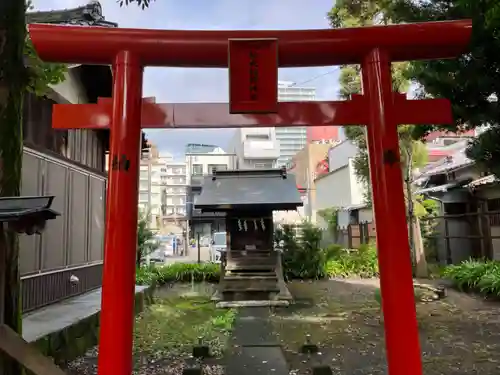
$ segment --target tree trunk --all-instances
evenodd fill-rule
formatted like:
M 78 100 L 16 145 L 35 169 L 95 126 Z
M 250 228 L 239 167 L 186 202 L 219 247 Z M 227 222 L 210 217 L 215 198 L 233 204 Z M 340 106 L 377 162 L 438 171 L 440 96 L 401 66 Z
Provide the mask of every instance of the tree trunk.
M 25 13 L 25 0 L 0 0 L 0 7 L 0 197 L 20 196 L 23 139 L 22 134 L 22 109 L 24 92 L 26 87 L 26 70 L 24 66 L 23 55 L 26 34 Z M 19 250 L 17 234 L 0 230 L 0 251 L 5 262 L 0 269 L 4 270 L 4 289 L 0 295 L 4 294 L 4 300 L 0 302 L 4 323 L 20 335 L 22 331 L 22 321 L 20 299 L 20 281 L 18 263 Z M 0 375 L 18 375 L 22 373 L 21 366 L 14 360 L 1 355 Z
M 425 250 L 423 245 L 423 241 L 421 233 L 420 221 L 419 218 L 415 218 L 413 222 L 414 230 L 413 229 L 414 235 L 415 257 L 416 257 L 415 262 L 415 277 L 420 278 L 428 278 L 429 274 L 428 269 L 428 265 L 426 259 Z

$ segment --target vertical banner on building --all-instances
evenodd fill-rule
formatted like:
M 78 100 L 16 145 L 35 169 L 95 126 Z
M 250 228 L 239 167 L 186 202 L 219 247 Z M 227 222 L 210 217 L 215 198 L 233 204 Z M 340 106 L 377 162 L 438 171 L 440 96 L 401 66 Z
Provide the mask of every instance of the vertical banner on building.
M 267 113 L 278 113 L 278 91 L 277 87 L 278 77 L 278 43 L 277 39 L 230 39 L 228 53 L 230 113 L 234 114 Z

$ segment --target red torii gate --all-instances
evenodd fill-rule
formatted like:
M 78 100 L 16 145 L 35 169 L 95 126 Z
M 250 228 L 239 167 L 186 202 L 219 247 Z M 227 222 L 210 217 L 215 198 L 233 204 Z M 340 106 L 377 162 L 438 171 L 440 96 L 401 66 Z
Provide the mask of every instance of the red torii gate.
M 366 125 L 375 218 L 377 225 L 377 239 L 388 368 L 390 375 L 422 375 L 422 367 L 414 300 L 411 265 L 399 155 L 397 125 L 409 123 L 450 123 L 451 119 L 449 104 L 444 100 L 410 101 L 392 91 L 390 62 L 423 59 L 453 58 L 464 52 L 470 37 L 472 25 L 469 20 L 329 30 L 265 31 L 190 31 L 115 29 L 42 25 L 29 25 L 29 33 L 40 58 L 51 62 L 94 64 L 112 64 L 114 69 L 113 100 L 103 98 L 96 105 L 55 105 L 53 119 L 55 128 L 111 128 L 109 185 L 108 190 L 100 341 L 98 366 L 100 375 L 130 375 L 132 368 L 132 343 L 139 160 L 140 152 L 141 120 L 144 127 L 179 128 L 265 126 Z M 227 104 L 156 104 L 153 99 L 142 100 L 142 73 L 145 66 L 197 67 L 218 68 L 230 66 L 228 46 L 241 40 L 244 45 L 249 39 L 256 42 L 273 40 L 274 48 L 267 51 L 266 58 L 260 60 L 265 77 L 277 77 L 277 64 L 282 67 L 321 66 L 361 63 L 363 95 L 356 95 L 348 102 L 278 103 L 275 97 L 276 82 L 268 79 L 255 88 L 255 50 L 245 51 L 251 55 L 243 68 L 236 69 L 240 78 L 251 81 L 249 93 L 239 93 L 240 102 Z M 122 168 L 112 160 L 123 155 L 128 161 L 128 168 Z M 233 89 L 237 86 L 233 76 L 229 84 Z M 238 96 L 231 92 L 232 99 Z

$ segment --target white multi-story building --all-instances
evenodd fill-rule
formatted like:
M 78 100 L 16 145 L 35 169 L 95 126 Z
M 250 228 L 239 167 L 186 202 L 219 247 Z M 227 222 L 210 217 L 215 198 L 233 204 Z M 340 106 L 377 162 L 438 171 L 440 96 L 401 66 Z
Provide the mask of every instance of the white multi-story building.
M 280 154 L 277 162 L 278 166 L 287 165 L 295 155 L 299 151 L 303 149 L 307 142 L 307 136 L 306 127 L 281 127 L 276 129 L 276 138 L 279 144 L 280 150 Z M 315 88 L 309 87 L 301 87 L 292 82 L 279 81 L 278 84 L 278 101 L 313 101 L 316 97 L 316 92 Z
M 187 164 L 183 161 L 168 160 L 162 170 L 162 177 L 161 175 L 163 190 L 162 213 L 164 226 L 168 223 L 173 223 L 180 226 L 186 219 L 187 169 Z
M 235 168 L 235 155 L 231 153 L 226 152 L 218 146 L 208 145 L 191 144 L 186 146 L 186 161 L 188 181 L 187 208 L 187 212 L 189 220 L 189 234 L 190 238 L 195 238 L 201 236 L 209 235 L 214 232 L 225 231 L 225 218 L 223 214 L 219 213 L 202 212 L 194 208 L 197 198 L 201 192 L 202 188 L 203 176 L 211 174 L 213 170 L 226 170 Z
M 148 214 L 150 219 L 150 228 L 158 230 L 161 229 L 162 207 L 163 192 L 162 177 L 164 173 L 166 163 L 172 160 L 171 154 L 160 155 L 154 145 L 147 152 L 143 152 L 140 163 L 139 190 L 138 204 L 141 211 Z
M 276 167 L 279 156 L 279 144 L 276 138 L 275 128 L 242 128 L 237 129 L 230 143 L 229 149 L 234 155 L 236 169 L 267 169 Z
M 196 185 L 202 176 L 212 173 L 213 169 L 220 170 L 235 169 L 235 155 L 228 153 L 218 146 L 204 145 L 188 145 L 185 153 L 187 172 L 187 184 Z

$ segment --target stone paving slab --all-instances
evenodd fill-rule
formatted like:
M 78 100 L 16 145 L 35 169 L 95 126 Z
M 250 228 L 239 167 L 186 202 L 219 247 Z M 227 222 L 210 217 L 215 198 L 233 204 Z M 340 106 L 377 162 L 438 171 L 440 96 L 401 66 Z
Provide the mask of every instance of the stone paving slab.
M 100 288 L 91 292 L 65 300 L 27 314 L 23 318 L 23 338 L 29 342 L 33 342 L 54 332 L 60 331 L 84 319 L 94 315 L 100 311 L 101 307 L 101 301 L 102 289 Z M 148 286 L 136 286 L 136 294 L 146 290 Z
M 228 362 L 226 372 L 227 375 L 256 375 L 260 374 L 265 375 L 289 375 L 288 366 L 280 347 L 266 347 L 261 346 L 257 347 L 245 347 L 234 353 L 230 361 Z
M 226 363 L 226 375 L 254 375 L 258 374 L 289 375 L 288 366 L 282 351 L 281 347 L 275 337 L 274 331 L 270 321 L 270 309 L 267 307 L 246 307 L 239 310 L 235 323 L 231 340 L 232 347 L 233 349 L 229 351 Z
M 279 345 L 273 333 L 273 328 L 269 320 L 270 311 L 268 307 L 248 307 L 240 309 L 238 315 L 237 315 L 232 337 L 232 344 L 239 346 L 275 346 Z

